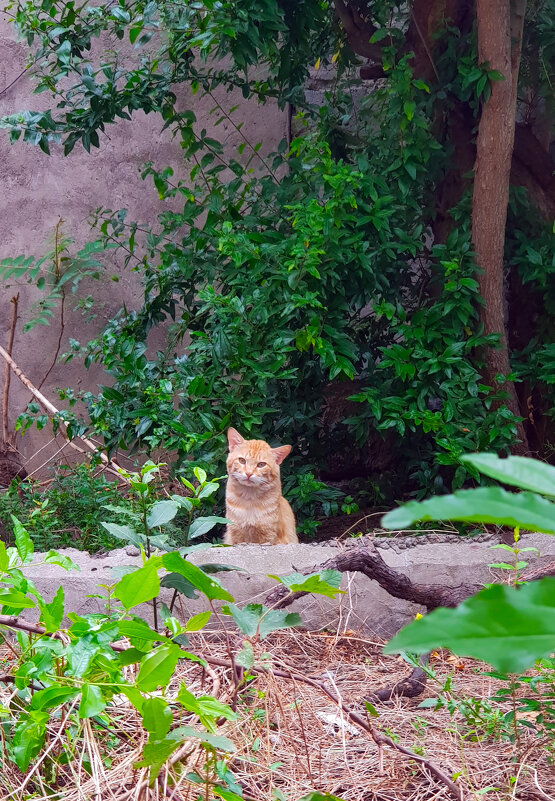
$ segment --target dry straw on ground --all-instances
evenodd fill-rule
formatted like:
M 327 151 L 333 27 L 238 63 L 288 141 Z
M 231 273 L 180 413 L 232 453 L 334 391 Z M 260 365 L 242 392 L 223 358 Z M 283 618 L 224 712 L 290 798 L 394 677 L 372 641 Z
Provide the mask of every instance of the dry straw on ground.
M 414 801 L 452 798 L 451 791 L 414 760 L 388 747 L 378 747 L 372 737 L 353 722 L 321 689 L 302 680 L 311 678 L 323 684 L 349 708 L 365 715 L 363 695 L 406 675 L 407 667 L 403 660 L 382 655 L 380 645 L 360 635 L 310 634 L 292 630 L 273 635 L 258 647 L 258 658 L 264 651 L 270 653 L 273 669 L 262 673 L 235 695 L 230 669 L 212 666 L 206 671 L 195 663 L 182 662 L 175 677 L 174 692 L 183 680 L 194 694 L 213 694 L 226 703 L 236 704 L 239 720 L 222 724 L 219 732 L 232 739 L 237 749 L 226 762 L 245 801 L 295 801 L 312 790 L 330 793 L 348 801 Z M 217 798 L 205 785 L 199 784 L 206 776 L 204 751 L 196 743 L 186 743 L 174 754 L 154 788 L 149 788 L 145 770 L 134 768 L 144 744 L 139 714 L 121 698 L 111 712 L 116 725 L 115 735 L 88 721 L 80 733 L 68 728 L 69 706 L 51 725 L 44 755 L 23 776 L 5 759 L 0 777 L 1 801 L 35 799 L 73 801 L 144 801 L 152 799 L 190 800 Z M 379 717 L 371 720 L 372 725 L 442 770 L 451 780 L 455 775 L 466 800 L 483 796 L 494 801 L 524 799 L 555 801 L 555 767 L 548 763 L 548 754 L 532 730 L 522 736 L 518 750 L 510 741 L 492 735 L 475 740 L 461 715 L 418 707 L 421 699 L 399 700 L 378 707 Z M 469 660 L 458 660 L 444 654 L 433 657 L 433 666 L 442 680 L 452 672 L 455 691 L 465 697 L 491 698 L 500 684 L 483 673 L 484 666 Z M 195 651 L 216 661 L 228 661 L 228 643 L 222 633 L 195 634 Z M 73 741 L 73 758 L 55 768 L 52 757 L 60 754 L 63 742 Z M 13 686 L 0 685 L 0 704 L 6 708 L 14 694 Z M 231 646 L 236 653 L 241 647 L 241 637 L 230 634 Z M 431 682 L 425 695 L 434 696 L 439 688 Z M 290 672 L 293 678 L 278 677 L 273 671 Z M 56 791 L 52 793 L 53 770 L 57 770 Z M 501 712 L 511 708 L 508 700 Z

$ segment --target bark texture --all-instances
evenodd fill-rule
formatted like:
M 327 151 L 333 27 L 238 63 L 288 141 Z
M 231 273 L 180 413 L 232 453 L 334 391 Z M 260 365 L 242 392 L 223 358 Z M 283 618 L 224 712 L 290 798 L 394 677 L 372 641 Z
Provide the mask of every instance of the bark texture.
M 483 105 L 477 136 L 472 209 L 472 238 L 478 264 L 482 271 L 479 277 L 480 292 L 484 301 L 481 316 L 485 334 L 500 334 L 500 347 L 488 350 L 484 378 L 486 383 L 495 387 L 497 374 L 507 375 L 511 372 L 506 329 L 504 269 L 504 245 L 512 159 L 514 150 L 517 90 L 525 6 L 524 0 L 517 0 L 512 18 L 508 0 L 477 0 L 478 63 L 488 63 L 490 69 L 497 70 L 504 78 L 491 82 L 491 95 Z M 502 386 L 510 394 L 506 404 L 516 416 L 521 415 L 513 382 L 508 382 Z M 520 424 L 518 433 L 522 443 L 519 452 L 527 452 L 524 428 Z

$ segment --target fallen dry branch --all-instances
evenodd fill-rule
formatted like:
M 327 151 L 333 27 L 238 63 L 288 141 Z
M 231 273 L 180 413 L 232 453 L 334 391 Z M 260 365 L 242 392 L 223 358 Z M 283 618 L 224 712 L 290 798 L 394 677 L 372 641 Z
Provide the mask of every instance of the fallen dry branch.
M 371 545 L 365 547 L 347 550 L 321 564 L 297 571 L 305 575 L 326 570 L 336 570 L 340 572 L 359 572 L 374 580 L 392 596 L 425 607 L 428 612 L 439 607 L 454 607 L 484 587 L 482 583 L 460 585 L 456 587 L 447 587 L 440 585 L 416 584 L 403 574 L 388 566 L 375 546 Z M 265 604 L 281 608 L 291 605 L 296 599 L 310 593 L 300 591 L 291 593 L 285 585 L 279 585 L 266 596 Z M 527 571 L 520 576 L 523 581 L 534 581 L 549 576 L 555 576 L 555 559 L 539 567 Z
M 326 570 L 336 570 L 340 572 L 359 572 L 374 580 L 392 596 L 423 606 L 429 611 L 439 607 L 454 607 L 480 590 L 484 586 L 478 583 L 451 587 L 415 584 L 407 576 L 394 570 L 387 565 L 374 545 L 353 549 L 343 552 L 321 564 L 298 571 L 305 575 Z M 422 693 L 426 687 L 427 675 L 421 667 L 415 667 L 407 677 L 391 687 L 368 693 L 367 697 L 371 700 L 387 701 L 396 696 L 403 697 L 413 697 Z M 285 585 L 278 585 L 265 599 L 265 604 L 281 608 L 289 606 L 297 599 L 310 593 L 299 591 L 291 593 Z M 521 575 L 522 581 L 534 581 L 549 576 L 555 576 L 555 559 L 541 566 L 529 570 Z

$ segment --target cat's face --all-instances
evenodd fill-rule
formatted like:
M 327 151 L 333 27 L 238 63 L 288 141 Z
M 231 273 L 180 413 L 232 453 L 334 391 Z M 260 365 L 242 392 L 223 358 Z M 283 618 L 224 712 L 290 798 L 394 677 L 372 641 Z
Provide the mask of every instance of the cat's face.
M 279 480 L 280 474 L 279 466 L 291 450 L 291 446 L 287 445 L 272 449 L 266 442 L 259 440 L 246 440 L 234 429 L 229 429 L 228 434 L 229 447 L 230 451 L 226 462 L 228 475 L 244 486 L 261 489 L 270 486 Z

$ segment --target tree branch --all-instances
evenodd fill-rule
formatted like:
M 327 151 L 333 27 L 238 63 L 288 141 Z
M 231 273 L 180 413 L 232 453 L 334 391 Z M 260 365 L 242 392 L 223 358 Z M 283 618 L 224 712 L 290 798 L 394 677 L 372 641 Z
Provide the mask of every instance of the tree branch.
M 370 43 L 370 39 L 377 29 L 367 20 L 362 17 L 359 11 L 348 2 L 344 2 L 344 0 L 333 0 L 336 13 L 347 36 L 348 41 L 352 50 L 359 55 L 377 62 L 381 64 L 382 58 L 382 50 L 380 46 L 376 44 Z
M 5 363 L 4 380 L 2 417 L 2 427 L 4 444 L 8 444 L 9 438 L 8 418 L 9 398 L 11 372 L 9 364 Z M 17 321 L 19 293 L 11 299 L 12 307 L 12 313 L 8 339 L 7 348 L 7 353 L 11 357 Z
M 51 414 L 58 414 L 58 410 L 31 382 L 23 373 L 7 351 L 0 345 L 0 354 L 4 359 L 14 373 L 27 388 L 41 405 Z M 107 457 L 106 454 L 99 450 L 93 442 L 84 436 L 79 437 L 86 447 L 101 459 L 101 461 L 116 472 L 120 478 L 123 478 L 118 471 L 119 467 L 117 463 Z M 63 420 L 60 420 L 61 425 L 64 429 L 64 435 L 68 441 L 72 444 L 65 432 L 67 426 Z

